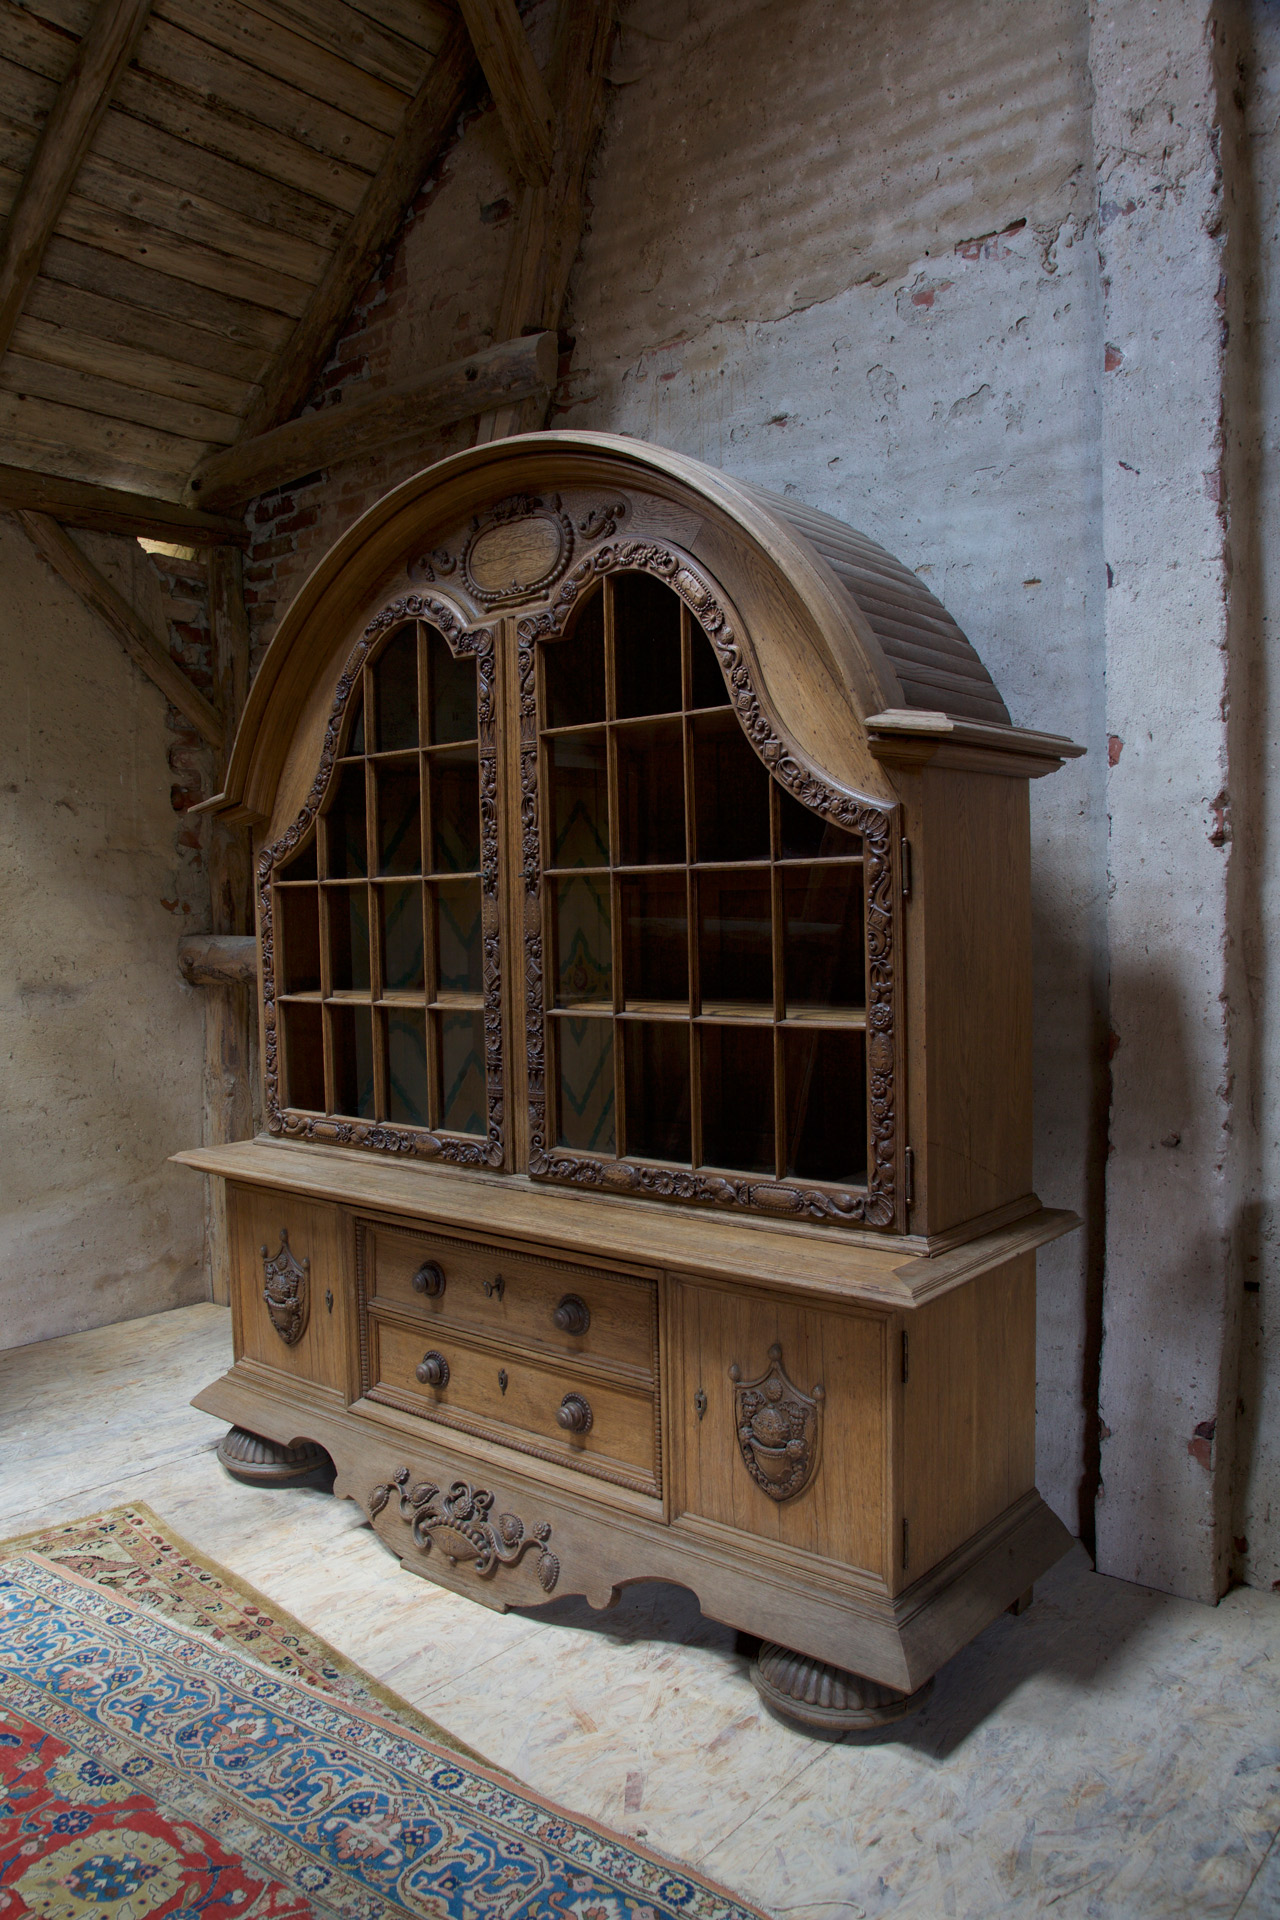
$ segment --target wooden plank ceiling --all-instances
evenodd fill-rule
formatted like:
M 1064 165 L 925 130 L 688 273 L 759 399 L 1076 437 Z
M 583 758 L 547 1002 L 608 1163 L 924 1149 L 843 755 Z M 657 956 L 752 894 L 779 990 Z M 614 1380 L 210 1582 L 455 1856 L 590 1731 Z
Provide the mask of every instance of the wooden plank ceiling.
M 9 223 L 0 287 L 0 347 L 5 330 L 5 290 L 13 292 L 14 324 L 0 363 L 0 455 L 13 465 L 177 502 L 201 459 L 289 417 L 306 393 L 357 291 L 455 120 L 474 73 L 472 45 L 454 9 L 430 0 L 151 0 L 0 0 L 0 218 Z M 18 258 L 24 246 L 39 270 L 30 279 Z M 92 29 L 104 43 L 91 76 Z M 56 213 L 45 241 L 39 220 Z

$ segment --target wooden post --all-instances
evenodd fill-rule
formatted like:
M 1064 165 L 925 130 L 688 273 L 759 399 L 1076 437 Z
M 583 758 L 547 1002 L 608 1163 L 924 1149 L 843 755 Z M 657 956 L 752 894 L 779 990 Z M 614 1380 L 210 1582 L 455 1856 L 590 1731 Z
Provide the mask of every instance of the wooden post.
M 586 173 L 603 117 L 605 68 L 615 18 L 612 0 L 561 0 L 555 44 L 549 71 L 556 114 L 557 143 L 549 182 L 525 179 L 506 275 L 497 330 L 503 339 L 534 328 L 558 329 L 581 234 Z M 475 439 L 481 443 L 546 424 L 551 395 L 505 403 L 481 416 Z
M 252 1032 L 255 1010 L 254 988 L 248 984 L 204 984 L 203 1144 L 213 1146 L 253 1137 L 254 1125 Z M 248 689 L 249 637 L 243 594 L 241 554 L 235 547 L 221 547 L 210 552 L 208 576 L 215 693 L 225 722 L 228 753 Z M 248 830 L 229 826 L 212 819 L 207 844 L 213 936 L 247 936 L 253 931 L 251 846 Z M 230 1250 L 224 1180 L 210 1176 L 206 1197 L 206 1235 L 213 1301 L 229 1305 L 231 1296 Z

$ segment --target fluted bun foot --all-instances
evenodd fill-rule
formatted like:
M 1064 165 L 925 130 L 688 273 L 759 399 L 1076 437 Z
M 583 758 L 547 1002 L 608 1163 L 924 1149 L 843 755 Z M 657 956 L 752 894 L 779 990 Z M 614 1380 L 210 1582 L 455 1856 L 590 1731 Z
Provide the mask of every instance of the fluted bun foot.
M 295 1445 L 282 1445 L 238 1427 L 231 1427 L 217 1448 L 217 1456 L 224 1469 L 233 1477 L 252 1486 L 324 1485 L 332 1473 L 332 1463 L 327 1452 L 315 1442 L 303 1441 Z
M 912 1693 L 906 1693 L 773 1643 L 762 1643 L 751 1669 L 751 1679 L 761 1699 L 775 1714 L 819 1737 L 834 1739 L 850 1733 L 871 1732 L 916 1712 L 927 1700 L 933 1688 L 932 1677 Z

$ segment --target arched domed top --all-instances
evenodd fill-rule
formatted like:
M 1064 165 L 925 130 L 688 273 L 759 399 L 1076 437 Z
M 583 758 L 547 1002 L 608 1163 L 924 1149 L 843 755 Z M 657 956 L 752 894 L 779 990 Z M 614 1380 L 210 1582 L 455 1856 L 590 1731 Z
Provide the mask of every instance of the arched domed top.
M 935 596 L 889 552 L 828 515 L 728 476 L 702 462 L 619 435 L 551 431 L 483 444 L 430 467 L 392 490 L 347 531 L 308 579 L 282 621 L 254 682 L 228 767 L 225 791 L 207 806 L 229 817 L 266 823 L 298 803 L 319 752 L 334 689 L 368 621 L 415 589 L 429 588 L 465 629 L 494 624 L 504 616 L 561 618 L 595 560 L 629 543 L 695 569 L 689 584 L 714 596 L 718 614 L 733 625 L 743 667 L 774 737 L 835 787 L 890 807 L 897 797 L 878 742 L 922 728 L 963 733 L 986 752 L 1014 753 L 1029 773 L 1045 738 L 1012 728 L 1004 702 L 973 647 Z
M 905 707 L 944 712 L 953 718 L 1006 725 L 1011 724 L 1007 708 L 979 655 L 945 607 L 911 571 L 884 548 L 832 516 L 765 489 L 751 488 L 751 492 L 820 554 L 869 625 L 900 682 Z

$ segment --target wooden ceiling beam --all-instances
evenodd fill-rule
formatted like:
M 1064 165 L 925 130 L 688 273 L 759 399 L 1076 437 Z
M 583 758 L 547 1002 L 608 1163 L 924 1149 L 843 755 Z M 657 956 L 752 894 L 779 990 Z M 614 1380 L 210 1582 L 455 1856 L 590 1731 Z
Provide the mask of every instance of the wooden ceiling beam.
M 223 747 L 226 733 L 221 718 L 131 606 L 89 560 L 64 529 L 45 513 L 22 511 L 17 516 L 38 551 L 60 577 L 114 633 L 131 659 L 214 749 Z
M 512 240 L 498 322 L 498 333 L 511 336 L 527 328 L 559 328 L 570 275 L 581 240 L 587 171 L 603 119 L 607 57 L 615 20 L 614 0 L 561 0 L 549 73 L 558 111 L 558 139 L 551 178 L 546 185 L 525 185 Z M 547 400 L 508 404 L 483 416 L 476 431 L 479 443 L 543 425 L 551 396 Z
M 556 141 L 556 116 L 551 96 L 534 60 L 529 40 L 514 0 L 459 0 L 460 8 L 522 180 L 532 185 L 544 185 L 551 177 Z
M 40 135 L 8 220 L 0 253 L 0 356 L 6 351 L 49 242 L 100 121 L 136 45 L 152 0 L 102 0 L 80 45 Z
M 425 433 L 492 408 L 541 395 L 544 402 L 555 382 L 559 344 L 555 332 L 546 331 L 503 342 L 466 358 L 379 390 L 365 400 L 348 400 L 289 421 L 264 434 L 206 456 L 193 471 L 188 490 L 190 499 L 220 509 L 250 500 L 271 487 L 347 459 L 375 453 L 409 435 Z
M 247 546 L 250 536 L 243 522 L 141 494 L 5 464 L 0 467 L 0 509 L 45 514 L 64 525 L 194 547 Z
M 252 440 L 286 422 L 306 398 L 332 350 L 335 338 L 383 253 L 394 238 L 406 212 L 459 117 L 475 75 L 475 59 L 468 33 L 460 20 L 453 23 L 407 111 L 342 240 L 293 331 L 260 383 L 260 393 L 246 413 L 241 440 Z

